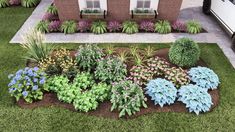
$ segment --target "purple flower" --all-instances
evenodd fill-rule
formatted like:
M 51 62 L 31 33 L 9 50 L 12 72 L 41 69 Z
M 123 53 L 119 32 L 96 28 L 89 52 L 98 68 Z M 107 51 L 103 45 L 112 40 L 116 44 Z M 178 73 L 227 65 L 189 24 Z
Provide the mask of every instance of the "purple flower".
M 28 82 L 27 81 L 26 86 L 30 86 L 30 82 Z
M 115 21 L 110 21 L 108 24 L 107 29 L 108 27 L 109 32 L 116 32 L 121 30 L 122 26 L 120 23 L 121 22 Z
M 37 89 L 38 91 L 38 85 L 34 85 L 36 86 L 33 86 L 32 90 L 36 91 Z
M 78 29 L 78 31 L 83 32 L 87 32 L 90 28 L 91 25 L 90 24 L 88 21 L 86 21 L 82 20 L 84 21 L 79 21 L 77 25 Z
M 15 88 L 9 88 L 9 93 L 11 93 L 15 91 L 17 89 Z
M 49 29 L 49 31 L 54 32 L 59 31 L 61 26 L 61 22 L 58 20 L 54 20 L 56 21 L 51 21 L 48 27 Z
M 154 30 L 154 23 L 150 21 L 142 21 L 140 24 L 140 29 L 145 31 L 146 32 L 153 32 Z
M 19 0 L 9 0 L 9 4 L 12 5 L 18 5 L 22 2 Z
M 44 84 L 45 83 L 45 79 L 43 77 L 39 82 L 40 84 Z
M 27 91 L 23 91 L 22 94 L 24 97 L 28 96 L 28 92 Z
M 178 20 L 176 21 L 172 24 L 172 28 L 177 31 L 182 32 L 186 31 L 186 24 L 183 22 Z
M 34 71 L 38 71 L 40 69 L 38 67 L 34 67 L 33 69 Z
M 49 20 L 49 21 L 54 19 L 56 16 L 53 14 L 49 13 L 45 13 L 42 19 L 42 20 L 47 21 L 45 20 Z
M 33 80 L 34 83 L 38 82 L 38 80 L 39 79 L 35 78 Z

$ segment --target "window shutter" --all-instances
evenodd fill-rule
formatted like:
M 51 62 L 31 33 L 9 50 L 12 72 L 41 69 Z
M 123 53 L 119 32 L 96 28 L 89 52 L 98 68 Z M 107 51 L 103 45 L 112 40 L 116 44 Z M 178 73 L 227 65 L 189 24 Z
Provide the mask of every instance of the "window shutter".
M 137 0 L 130 0 L 130 10 L 134 10 L 137 6 Z
M 158 8 L 159 0 L 151 0 L 150 8 L 154 10 L 158 10 Z
M 78 0 L 79 8 L 80 10 L 84 10 L 86 7 L 86 0 Z
M 100 4 L 101 10 L 106 10 L 107 12 L 107 0 L 100 0 Z

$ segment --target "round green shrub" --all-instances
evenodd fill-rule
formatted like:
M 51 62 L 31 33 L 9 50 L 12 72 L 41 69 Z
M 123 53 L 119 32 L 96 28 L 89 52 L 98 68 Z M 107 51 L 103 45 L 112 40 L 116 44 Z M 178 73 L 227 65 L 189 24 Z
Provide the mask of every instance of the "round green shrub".
M 171 47 L 169 51 L 169 58 L 172 63 L 182 67 L 189 67 L 194 66 L 199 59 L 200 55 L 200 49 L 197 43 L 196 43 L 192 40 L 188 38 L 184 38 L 177 40 Z

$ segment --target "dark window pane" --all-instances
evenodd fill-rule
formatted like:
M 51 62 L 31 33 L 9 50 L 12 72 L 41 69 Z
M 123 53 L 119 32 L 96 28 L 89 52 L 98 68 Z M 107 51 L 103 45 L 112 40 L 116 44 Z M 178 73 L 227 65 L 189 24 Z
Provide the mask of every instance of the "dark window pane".
M 150 8 L 150 1 L 145 1 L 144 6 L 144 8 Z
M 138 0 L 137 3 L 137 8 L 143 8 L 144 6 L 144 1 L 142 0 Z
M 96 1 L 98 0 L 94 1 L 94 8 L 100 8 L 100 1 Z
M 86 1 L 87 7 L 88 8 L 93 8 L 93 1 L 89 0 Z

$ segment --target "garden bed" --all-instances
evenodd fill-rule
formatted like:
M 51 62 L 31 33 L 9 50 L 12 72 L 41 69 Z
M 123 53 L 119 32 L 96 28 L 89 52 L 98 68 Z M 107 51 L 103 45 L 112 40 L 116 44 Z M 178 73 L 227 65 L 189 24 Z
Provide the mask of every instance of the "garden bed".
M 56 93 L 52 92 L 48 92 L 44 93 L 43 98 L 41 101 L 36 101 L 32 103 L 27 103 L 24 99 L 20 99 L 17 103 L 18 106 L 22 108 L 32 109 L 40 107 L 45 107 L 54 106 L 64 108 L 73 111 L 77 111 L 72 104 L 65 103 L 58 100 Z M 148 107 L 146 108 L 141 108 L 139 112 L 132 116 L 125 115 L 124 118 L 129 119 L 135 118 L 139 116 L 144 115 L 151 113 L 158 112 L 182 112 L 184 113 L 188 111 L 184 104 L 181 102 L 177 101 L 173 104 L 171 105 L 167 105 L 163 107 L 161 107 L 158 105 L 154 105 L 154 103 L 151 99 L 146 93 L 145 96 L 147 99 L 146 103 Z M 118 119 L 119 117 L 119 113 L 117 110 L 111 111 L 110 110 L 113 104 L 109 101 L 105 101 L 101 103 L 100 103 L 96 110 L 85 113 L 84 114 L 101 117 Z M 169 59 L 168 56 L 169 48 L 165 48 L 165 49 L 156 50 L 153 56 L 155 57 L 159 57 L 171 64 L 172 67 L 178 67 L 175 65 L 170 63 Z M 213 105 L 210 109 L 211 112 L 219 103 L 219 91 L 220 90 L 216 89 L 214 90 L 210 90 L 207 92 L 211 95 Z M 118 53 L 124 50 L 128 51 L 129 49 L 130 48 L 121 47 L 117 47 L 119 48 L 115 48 L 115 54 L 120 54 Z M 207 66 L 205 62 L 201 59 L 197 62 L 197 66 Z M 135 64 L 129 60 L 130 61 L 126 63 L 129 72 L 130 68 Z M 75 55 L 77 51 L 73 50 L 70 51 L 70 56 L 75 59 Z M 28 60 L 27 65 L 27 66 L 32 67 L 38 65 L 29 61 Z M 140 50 L 140 54 L 144 54 L 144 50 Z M 185 70 L 190 70 L 187 68 L 182 68 Z M 145 87 L 144 85 L 143 85 L 142 86 L 143 91 Z M 54 56 L 54 52 L 53 51 L 52 56 Z

